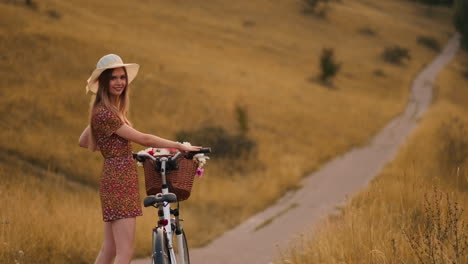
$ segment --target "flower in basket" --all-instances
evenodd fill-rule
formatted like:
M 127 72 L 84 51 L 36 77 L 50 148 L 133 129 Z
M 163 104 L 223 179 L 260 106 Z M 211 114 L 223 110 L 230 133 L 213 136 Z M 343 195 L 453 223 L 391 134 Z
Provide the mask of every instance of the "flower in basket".
M 193 160 L 198 163 L 198 167 L 196 171 L 196 175 L 200 178 L 202 177 L 204 171 L 205 170 L 201 168 L 206 164 L 206 161 L 210 158 L 202 153 L 200 153 L 193 156 Z M 183 142 L 182 144 L 185 145 L 190 146 L 192 145 L 188 142 Z
M 177 153 L 172 151 L 175 151 L 173 150 L 179 151 L 176 149 L 156 148 L 147 148 L 147 149 L 139 151 L 138 154 L 141 154 L 146 153 L 153 156 L 165 155 L 169 155 Z M 137 162 L 138 167 L 139 166 L 143 166 L 144 165 L 140 162 Z
M 201 168 L 206 164 L 206 163 L 209 158 L 209 157 L 204 155 L 203 153 L 199 153 L 199 154 L 194 155 L 193 160 L 197 162 L 198 166 L 196 173 L 196 174 L 200 179 L 202 176 L 204 171 L 205 170 Z
M 171 155 L 175 154 L 179 152 L 179 150 L 175 148 L 147 148 L 147 149 L 139 151 L 138 154 L 146 153 L 152 155 L 152 156 L 167 155 Z M 204 171 L 202 168 L 206 163 L 209 158 L 209 157 L 204 155 L 203 153 L 200 153 L 193 156 L 193 160 L 198 163 L 198 167 L 196 173 L 196 174 L 200 179 L 202 176 Z M 188 142 L 183 142 L 182 144 L 187 146 L 191 146 L 192 145 Z M 138 166 L 143 166 L 142 162 L 137 162 Z
M 200 178 L 202 177 L 204 171 L 205 170 L 201 168 L 197 168 L 196 173 L 197 177 Z
M 170 154 L 175 154 L 179 152 L 179 150 L 175 148 L 168 148 L 165 150 L 169 151 Z

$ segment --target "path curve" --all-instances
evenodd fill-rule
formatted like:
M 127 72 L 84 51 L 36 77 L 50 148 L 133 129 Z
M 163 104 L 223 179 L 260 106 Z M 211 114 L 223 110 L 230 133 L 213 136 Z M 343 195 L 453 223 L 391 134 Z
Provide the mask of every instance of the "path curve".
M 253 216 L 232 230 L 228 231 L 205 247 L 190 250 L 191 264 L 241 264 L 245 263 L 264 264 L 271 263 L 279 249 L 286 249 L 293 239 L 302 233 L 307 232 L 323 217 L 335 212 L 337 206 L 343 205 L 348 195 L 352 194 L 366 186 L 368 182 L 380 172 L 384 165 L 391 161 L 395 156 L 399 147 L 410 133 L 417 126 L 418 121 L 431 104 L 433 84 L 437 74 L 454 56 L 458 50 L 460 38 L 457 33 L 450 40 L 440 55 L 419 74 L 413 82 L 408 104 L 404 112 L 384 127 L 372 140 L 368 146 L 352 150 L 343 155 L 336 158 L 326 164 L 319 170 L 303 179 L 301 189 L 293 193 L 289 193 L 279 201 L 264 211 Z M 149 259 L 132 261 L 133 264 L 142 264 L 151 263 Z M 259 228 L 264 222 L 271 222 Z

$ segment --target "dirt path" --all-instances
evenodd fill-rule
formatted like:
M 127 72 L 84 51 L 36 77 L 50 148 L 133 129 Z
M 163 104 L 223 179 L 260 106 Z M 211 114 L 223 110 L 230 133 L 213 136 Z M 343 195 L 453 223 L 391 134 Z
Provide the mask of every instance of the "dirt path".
M 378 134 L 374 137 L 369 145 L 358 149 L 354 149 L 324 165 L 320 170 L 305 178 L 302 183 L 303 188 L 293 193 L 288 193 L 273 206 L 252 217 L 232 230 L 228 231 L 205 247 L 191 250 L 191 263 L 196 264 L 262 264 L 271 263 L 279 249 L 286 249 L 299 234 L 309 232 L 314 225 L 323 217 L 335 212 L 335 208 L 345 202 L 346 197 L 363 188 L 396 154 L 399 147 L 410 133 L 416 126 L 420 118 L 431 104 L 433 84 L 437 74 L 455 55 L 459 47 L 459 36 L 457 35 L 451 39 L 440 55 L 417 76 L 413 83 L 407 107 L 401 115 L 393 120 Z M 149 259 L 131 262 L 135 264 L 151 263 Z

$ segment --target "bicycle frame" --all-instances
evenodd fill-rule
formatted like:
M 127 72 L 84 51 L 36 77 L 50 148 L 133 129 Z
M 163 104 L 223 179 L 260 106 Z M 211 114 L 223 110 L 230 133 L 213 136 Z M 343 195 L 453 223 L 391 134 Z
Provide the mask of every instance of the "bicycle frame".
M 166 219 L 168 224 L 163 228 L 167 231 L 166 232 L 168 240 L 168 248 L 170 253 L 171 263 L 172 263 L 176 264 L 177 262 L 174 251 L 172 238 L 173 236 L 173 232 L 171 222 L 170 203 L 164 202 L 164 205 L 162 205 L 163 209 L 163 218 L 165 221 Z M 169 159 L 166 157 L 162 157 L 161 159 L 160 157 L 161 166 L 160 173 L 161 171 L 162 183 L 162 194 L 167 194 L 169 193 L 168 186 L 166 180 L 166 163 Z M 182 261 L 183 263 L 183 258 Z
M 172 264 L 178 264 L 176 256 L 173 245 L 173 233 L 177 230 L 176 234 L 177 240 L 178 245 L 183 245 L 184 241 L 182 240 L 184 239 L 181 230 L 181 225 L 179 221 L 178 210 L 176 215 L 175 213 L 175 226 L 176 230 L 173 230 L 171 220 L 171 210 L 170 203 L 166 202 L 162 203 L 158 204 L 158 210 L 162 210 L 163 213 L 160 217 L 158 224 L 158 228 L 163 228 L 165 231 L 167 237 L 168 245 L 167 244 L 171 261 Z M 162 186 L 161 190 L 163 195 L 169 193 L 166 177 L 166 164 L 169 160 L 168 156 L 159 158 L 160 166 L 159 170 L 161 175 L 162 182 Z M 184 250 L 179 250 L 179 254 L 180 264 L 186 264 L 184 260 L 186 256 Z M 157 165 L 156 158 L 149 155 L 145 155 L 143 156 L 148 157 L 155 161 L 155 170 Z M 166 225 L 160 225 L 163 221 L 167 223 Z
M 166 244 L 163 240 L 167 240 L 167 251 L 169 251 L 169 259 L 162 255 L 165 260 L 161 260 L 165 263 L 170 259 L 170 263 L 177 264 L 177 259 L 175 254 L 173 237 L 174 231 L 177 238 L 177 244 L 179 248 L 178 252 L 179 258 L 179 264 L 189 264 L 190 262 L 186 237 L 181 224 L 182 219 L 179 219 L 179 207 L 171 211 L 170 202 L 178 201 L 175 194 L 170 194 L 167 182 L 166 174 L 168 167 L 169 170 L 178 169 L 175 161 L 183 152 L 179 152 L 173 157 L 163 156 L 155 157 L 147 153 L 132 154 L 137 161 L 142 162 L 147 158 L 148 158 L 154 161 L 154 169 L 160 172 L 162 182 L 161 193 L 155 196 L 163 196 L 169 194 L 169 198 L 151 200 L 151 196 L 148 206 L 145 198 L 145 207 L 157 204 L 159 219 L 157 226 L 153 230 L 153 262 L 159 255 L 155 252 L 156 243 L 163 243 L 162 245 Z M 191 151 L 184 157 L 191 160 L 196 154 L 211 153 L 211 148 L 202 148 L 197 151 Z M 175 222 L 172 222 L 171 215 L 172 213 L 175 217 Z M 161 252 L 160 249 L 156 252 Z M 165 251 L 166 249 L 161 249 Z

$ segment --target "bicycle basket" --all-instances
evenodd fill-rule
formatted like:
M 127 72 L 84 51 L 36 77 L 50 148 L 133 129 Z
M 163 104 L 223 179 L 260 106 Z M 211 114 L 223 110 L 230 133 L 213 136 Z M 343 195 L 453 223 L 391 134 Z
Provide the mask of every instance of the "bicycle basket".
M 179 202 L 180 201 L 186 200 L 189 198 L 193 184 L 194 179 L 198 166 L 196 162 L 190 159 L 187 159 L 182 156 L 176 160 L 178 166 L 178 170 L 174 170 L 170 171 L 166 174 L 166 178 L 169 189 L 169 192 L 175 193 Z M 161 189 L 162 181 L 161 175 L 155 168 L 154 161 L 150 159 L 146 159 L 143 163 L 144 172 L 145 176 L 145 183 L 146 191 L 147 195 L 154 195 L 163 191 Z

